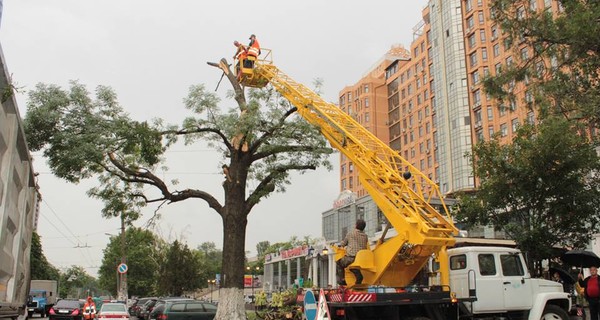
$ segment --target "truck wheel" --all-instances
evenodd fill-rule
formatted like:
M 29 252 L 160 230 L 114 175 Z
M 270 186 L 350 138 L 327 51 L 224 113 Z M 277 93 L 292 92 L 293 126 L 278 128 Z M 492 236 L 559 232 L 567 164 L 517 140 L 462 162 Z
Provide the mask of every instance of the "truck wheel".
M 569 320 L 569 316 L 566 311 L 559 307 L 559 306 L 548 304 L 544 309 L 543 314 L 541 318 L 541 320 Z

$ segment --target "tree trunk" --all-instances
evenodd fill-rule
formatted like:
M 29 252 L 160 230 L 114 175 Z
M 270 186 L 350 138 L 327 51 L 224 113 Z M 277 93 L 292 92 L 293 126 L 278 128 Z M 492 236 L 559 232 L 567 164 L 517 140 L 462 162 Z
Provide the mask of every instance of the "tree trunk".
M 243 186 L 237 185 L 230 189 L 222 215 L 224 233 L 221 287 L 219 295 L 219 302 L 217 314 L 214 320 L 246 320 L 243 296 L 244 267 L 245 263 L 245 239 L 246 233 L 247 217 L 244 211 L 244 197 Z

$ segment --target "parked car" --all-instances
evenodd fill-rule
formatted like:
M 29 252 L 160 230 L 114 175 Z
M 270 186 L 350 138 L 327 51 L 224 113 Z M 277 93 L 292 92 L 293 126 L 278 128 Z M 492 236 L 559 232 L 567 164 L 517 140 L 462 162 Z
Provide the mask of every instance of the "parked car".
M 157 320 L 160 315 L 162 315 L 165 308 L 165 306 L 167 302 L 181 301 L 196 301 L 194 300 L 189 298 L 173 297 L 169 297 L 167 298 L 162 298 L 157 301 L 153 309 L 150 313 L 147 320 Z
M 129 313 L 139 318 L 141 314 L 142 310 L 143 306 L 144 308 L 145 303 L 152 299 L 158 299 L 155 297 L 145 297 L 137 300 L 136 305 L 132 308 L 132 312 Z
M 125 304 L 123 303 L 112 303 L 104 303 L 100 309 L 97 315 L 97 320 L 115 320 L 113 319 L 130 320 L 130 315 Z
M 143 320 L 147 320 L 148 318 L 148 316 L 154 307 L 154 306 L 158 300 L 158 298 L 153 298 L 151 299 L 150 299 L 142 306 L 138 315 L 138 318 Z
M 156 320 L 213 320 L 216 314 L 217 308 L 215 305 L 207 302 L 195 301 L 166 301 L 163 313 Z
M 137 302 L 140 300 L 138 299 L 130 299 L 129 302 L 128 313 L 129 311 L 130 315 L 135 315 L 134 309 L 137 304 Z
M 64 299 L 58 301 L 53 307 L 48 310 L 48 316 L 50 320 L 81 320 L 83 315 L 82 310 L 83 305 L 79 301 L 75 300 L 68 300 Z

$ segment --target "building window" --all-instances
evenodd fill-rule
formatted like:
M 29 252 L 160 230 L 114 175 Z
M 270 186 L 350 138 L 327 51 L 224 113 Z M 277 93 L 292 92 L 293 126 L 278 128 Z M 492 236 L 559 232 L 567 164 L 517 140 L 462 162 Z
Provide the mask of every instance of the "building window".
M 488 77 L 489 75 L 489 69 L 488 67 L 484 67 L 483 70 L 483 75 L 484 77 Z
M 537 0 L 530 0 L 530 10 L 535 11 L 537 10 Z
M 495 44 L 493 47 L 493 55 L 494 57 L 498 57 L 500 54 L 500 46 L 499 44 Z
M 474 47 L 476 43 L 475 34 L 471 34 L 468 38 L 468 40 L 469 48 L 473 48 Z
M 500 74 L 502 69 L 502 65 L 501 63 L 497 63 L 495 66 L 495 71 L 497 76 L 498 75 Z
M 487 109 L 487 117 L 488 121 L 492 121 L 493 119 L 493 108 L 490 106 L 488 106 Z
M 347 188 L 346 179 L 342 179 L 341 184 L 341 189 L 343 190 L 347 190 Z
M 506 124 L 504 123 L 505 124 L 501 124 L 500 127 L 501 136 L 504 137 L 506 137 L 508 134 L 508 129 Z
M 426 133 L 429 134 L 430 132 L 430 124 L 431 123 L 427 122 L 425 128 L 426 126 Z
M 494 128 L 493 126 L 489 126 L 488 129 L 488 134 L 489 138 L 492 138 L 494 134 Z
M 495 41 L 498 37 L 498 33 L 497 26 L 495 25 L 493 25 L 491 29 L 492 41 Z
M 487 48 L 482 48 L 482 61 L 485 62 L 488 60 Z
M 472 16 L 467 19 L 467 27 L 468 31 L 472 29 L 474 26 L 474 20 L 473 16 Z
M 517 10 L 517 19 L 519 20 L 523 20 L 521 19 L 525 18 L 525 11 L 524 7 L 519 7 Z
M 365 122 L 368 123 L 370 122 L 370 116 L 368 112 L 366 113 L 365 114 Z
M 366 84 L 364 86 L 364 92 L 367 93 L 369 92 L 369 86 L 370 85 Z
M 479 83 L 479 71 L 476 71 L 471 74 L 471 80 L 473 83 L 475 85 Z
M 521 49 L 521 59 L 524 61 L 528 59 L 528 49 L 529 48 L 525 47 Z
M 552 0 L 544 0 L 544 4 L 545 8 L 551 8 L 552 2 Z
M 475 126 L 477 127 L 481 125 L 482 119 L 482 112 L 480 108 L 479 110 L 475 111 Z
M 525 96 L 525 101 L 529 104 L 533 103 L 533 95 L 530 90 L 526 91 Z
M 483 131 L 481 130 L 479 130 L 476 134 L 476 141 L 477 143 L 483 141 L 484 139 Z
M 364 103 L 365 108 L 368 108 L 369 106 L 369 98 L 365 98 Z
M 474 105 L 475 107 L 481 105 L 481 93 L 479 89 L 473 93 L 473 99 Z
M 527 118 L 527 122 L 530 124 L 534 124 L 535 120 L 535 116 L 533 112 L 534 111 L 530 111 L 529 113 L 528 111 Z
M 353 173 L 354 169 L 354 166 L 352 162 L 350 163 L 349 164 L 349 173 Z
M 519 120 L 520 119 L 516 118 L 511 121 L 512 132 L 514 133 L 518 130 L 519 124 Z
M 353 182 L 353 177 L 349 177 L 349 188 L 352 189 L 354 187 Z
M 478 14 L 478 16 L 479 24 L 482 25 L 484 24 L 484 14 L 481 10 Z
M 476 66 L 478 61 L 477 60 L 477 52 L 472 53 L 469 57 L 470 62 L 471 66 L 471 67 L 475 67 Z
M 466 12 L 470 12 L 473 9 L 472 4 L 472 0 L 466 0 L 465 4 L 465 8 Z
M 481 43 L 485 43 L 486 41 L 486 34 L 485 30 L 480 30 L 480 41 Z
M 512 56 L 510 56 L 506 58 L 506 63 L 507 67 L 510 67 L 512 65 L 513 61 L 513 60 Z
M 341 175 L 345 175 L 346 173 L 346 166 L 344 163 L 342 166 L 341 164 L 340 173 Z
M 505 115 L 506 113 L 506 107 L 507 106 L 501 105 L 497 108 L 499 108 L 499 116 L 501 117 Z

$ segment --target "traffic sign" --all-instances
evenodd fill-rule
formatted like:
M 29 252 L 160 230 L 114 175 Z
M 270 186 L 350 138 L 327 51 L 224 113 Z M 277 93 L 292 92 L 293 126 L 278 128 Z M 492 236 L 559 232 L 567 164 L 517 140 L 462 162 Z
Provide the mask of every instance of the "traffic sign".
M 317 307 L 316 300 L 314 294 L 311 290 L 307 290 L 304 297 L 304 305 L 305 315 L 307 320 L 315 320 L 315 319 L 317 315 Z
M 117 269 L 117 271 L 121 274 L 123 274 L 127 272 L 128 270 L 128 266 L 124 263 L 120 263 Z

